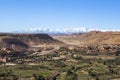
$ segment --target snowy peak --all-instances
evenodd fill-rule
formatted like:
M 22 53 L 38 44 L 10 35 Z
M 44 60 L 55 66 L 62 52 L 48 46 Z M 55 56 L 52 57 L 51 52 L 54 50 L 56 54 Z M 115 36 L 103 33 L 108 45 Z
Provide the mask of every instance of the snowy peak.
M 82 28 L 66 28 L 62 29 L 62 28 L 57 29 L 47 28 L 30 28 L 24 31 L 27 33 L 41 33 L 54 34 L 64 34 L 77 33 L 82 33 L 91 31 L 96 30 L 98 29 L 89 29 L 85 27 L 80 27 Z

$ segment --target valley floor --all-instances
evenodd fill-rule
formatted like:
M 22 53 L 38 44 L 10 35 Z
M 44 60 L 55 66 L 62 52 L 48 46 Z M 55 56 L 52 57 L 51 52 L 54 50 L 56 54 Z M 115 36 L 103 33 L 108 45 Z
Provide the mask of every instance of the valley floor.
M 1 60 L 0 71 L 0 80 L 113 80 L 117 79 L 119 80 L 120 76 L 120 56 L 118 53 L 117 56 L 114 52 L 114 54 L 110 53 L 106 54 L 98 53 L 86 53 L 85 51 L 81 51 L 81 49 L 70 49 L 66 47 L 61 47 L 61 48 L 54 50 L 50 51 L 50 54 L 40 55 L 40 52 L 34 53 L 23 53 L 24 55 L 20 56 L 22 55 L 12 57 L 11 61 L 6 62 L 2 62 Z M 9 54 L 10 57 L 10 55 L 12 56 L 16 54 Z

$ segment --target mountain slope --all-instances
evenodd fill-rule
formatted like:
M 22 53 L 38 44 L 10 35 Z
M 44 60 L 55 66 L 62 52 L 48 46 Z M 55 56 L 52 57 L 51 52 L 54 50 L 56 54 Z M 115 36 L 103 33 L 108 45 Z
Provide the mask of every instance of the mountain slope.
M 47 44 L 48 43 L 49 44 L 55 41 L 57 41 L 53 39 L 53 38 L 46 34 L 14 34 L 4 33 L 0 33 L 0 37 L 6 36 L 10 36 L 18 39 L 28 44 L 33 43 L 34 44 L 38 43 L 36 44 L 45 44 L 43 43 Z
M 11 49 L 17 51 L 21 51 L 22 50 L 23 51 L 27 49 L 28 47 L 29 46 L 20 40 L 16 38 L 9 36 L 2 36 L 4 37 L 0 37 L 0 49 L 6 48 L 7 49 Z
M 120 51 L 120 32 L 105 32 L 95 31 L 91 31 L 91 32 L 80 34 L 75 34 L 65 35 L 61 35 L 53 36 L 54 38 L 59 39 L 59 40 L 64 42 L 65 43 L 71 46 L 74 46 L 71 48 L 74 48 L 78 50 L 87 51 L 85 52 L 89 54 L 95 53 L 99 53 L 97 52 L 104 53 L 117 53 L 115 52 Z
M 95 31 L 91 31 L 93 32 L 86 33 L 82 35 L 81 35 L 79 39 L 81 40 L 79 41 L 83 41 L 84 43 L 84 41 L 88 44 L 120 44 L 120 32 L 105 32 Z
M 120 44 L 120 32 L 104 32 L 96 31 L 93 31 L 85 33 L 81 34 L 77 34 L 65 35 L 61 36 L 63 35 L 59 36 L 61 35 L 57 36 L 53 36 L 53 37 L 62 41 L 69 44 L 83 45 L 94 44 Z
M 22 51 L 26 50 L 31 47 L 43 45 L 48 45 L 52 44 L 50 45 L 61 43 L 59 41 L 54 39 L 48 35 L 46 34 L 18 34 L 4 33 L 0 33 L 0 45 L 1 43 L 0 47 L 1 49 L 4 48 L 8 48 L 14 50 L 16 49 L 17 51 L 20 50 L 24 50 Z

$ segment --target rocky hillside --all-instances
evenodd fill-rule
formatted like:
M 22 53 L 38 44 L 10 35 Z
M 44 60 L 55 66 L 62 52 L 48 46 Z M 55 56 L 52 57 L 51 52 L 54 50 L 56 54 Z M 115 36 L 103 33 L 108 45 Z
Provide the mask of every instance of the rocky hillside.
M 29 46 L 20 40 L 14 37 L 8 36 L 3 36 L 1 37 L 0 38 L 0 49 L 3 49 L 1 50 L 6 49 L 13 50 L 17 51 L 26 50 L 28 47 Z
M 20 50 L 24 50 L 29 49 L 27 48 L 37 45 L 35 46 L 42 45 L 46 45 L 59 43 L 59 41 L 54 39 L 48 35 L 46 34 L 14 34 L 4 33 L 0 33 L 0 49 L 7 48 L 7 49 L 18 50 L 16 51 Z
M 114 52 L 120 50 L 120 32 L 105 32 L 95 31 L 91 31 L 91 32 L 80 34 L 63 35 L 52 36 L 55 37 L 53 38 L 59 39 L 59 40 L 71 45 L 75 45 L 80 47 L 84 50 L 87 50 L 88 54 L 90 52 Z
M 97 44 L 95 45 L 100 44 L 120 44 L 120 32 L 105 32 L 95 31 L 91 31 L 91 32 L 80 34 L 75 34 L 67 35 L 53 36 L 53 37 L 62 41 L 69 44 L 79 45 L 83 45 L 94 44 L 92 45 Z
M 95 31 L 91 31 L 93 32 L 86 33 L 79 36 L 79 40 L 83 42 L 84 44 L 84 42 L 88 44 L 120 44 L 120 32 L 105 32 Z

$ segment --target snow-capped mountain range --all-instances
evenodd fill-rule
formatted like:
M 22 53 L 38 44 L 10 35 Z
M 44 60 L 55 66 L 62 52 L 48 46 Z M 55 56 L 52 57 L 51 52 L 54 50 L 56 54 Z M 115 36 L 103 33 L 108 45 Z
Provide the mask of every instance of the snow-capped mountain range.
M 29 28 L 25 30 L 21 31 L 14 32 L 17 33 L 40 33 L 53 34 L 66 34 L 79 33 L 83 33 L 93 31 L 100 31 L 104 32 L 109 31 L 120 31 L 120 30 L 102 30 L 95 28 L 88 28 L 84 27 L 81 27 L 77 28 L 60 28 L 56 29 L 50 28 Z
M 47 28 L 30 28 L 25 30 L 24 32 L 27 33 L 41 33 L 54 34 L 65 34 L 78 33 L 82 33 L 91 31 L 96 30 L 98 29 L 89 29 L 85 27 L 80 27 L 82 28 L 63 28 L 65 29 L 61 28 L 57 29 Z

